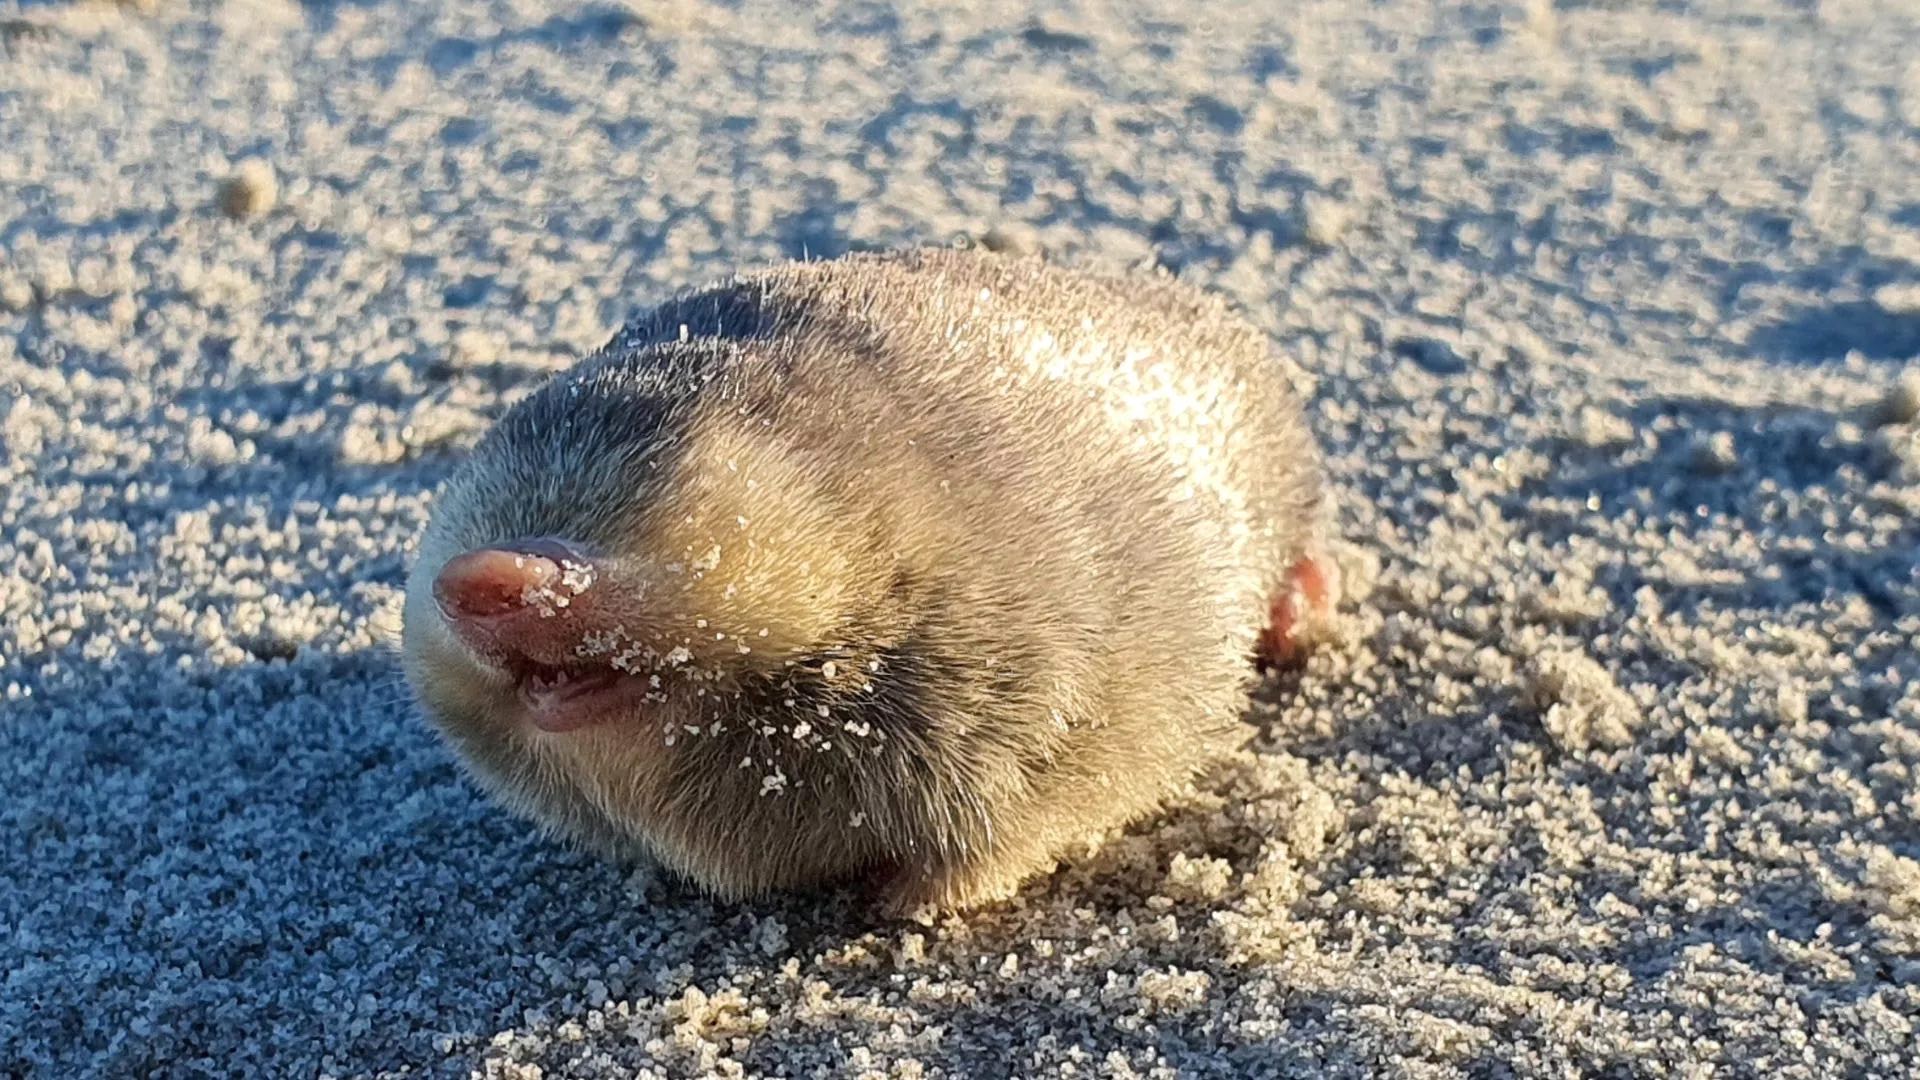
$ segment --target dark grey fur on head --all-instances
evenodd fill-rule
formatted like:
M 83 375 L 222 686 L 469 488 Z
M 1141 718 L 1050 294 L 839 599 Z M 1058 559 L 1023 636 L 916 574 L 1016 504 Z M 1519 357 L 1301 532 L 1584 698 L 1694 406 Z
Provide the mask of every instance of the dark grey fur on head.
M 605 348 L 510 410 L 441 497 L 408 593 L 408 665 L 429 713 L 488 787 L 541 820 L 600 845 L 648 852 L 711 889 L 734 896 L 868 872 L 887 876 L 897 901 L 963 904 L 1003 895 L 1079 840 L 1145 813 L 1237 737 L 1256 637 L 1289 566 L 1303 554 L 1321 515 L 1318 462 L 1288 380 L 1268 341 L 1215 300 L 1162 276 L 1096 278 L 1026 260 L 931 250 L 788 265 L 680 295 L 625 329 Z M 526 730 L 507 691 L 481 692 L 428 597 L 436 569 L 460 551 L 532 535 L 573 540 L 650 597 L 629 634 L 645 649 L 635 673 L 660 679 L 659 693 L 633 719 L 556 737 Z

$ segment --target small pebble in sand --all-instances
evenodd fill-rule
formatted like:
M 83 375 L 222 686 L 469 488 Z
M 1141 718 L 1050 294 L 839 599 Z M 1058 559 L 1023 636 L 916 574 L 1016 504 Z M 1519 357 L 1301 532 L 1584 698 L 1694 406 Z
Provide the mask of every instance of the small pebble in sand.
M 1164 892 L 1178 900 L 1213 902 L 1225 897 L 1235 880 L 1232 865 L 1222 859 L 1206 856 L 1190 856 L 1184 853 L 1176 853 L 1171 860 L 1163 884 Z
M 1874 303 L 1889 314 L 1900 315 L 1920 314 L 1920 283 L 1894 283 L 1880 286 L 1874 293 Z
M 1806 722 L 1809 716 L 1807 696 L 1804 689 L 1792 682 L 1783 682 L 1777 688 L 1772 696 L 1774 713 L 1780 722 L 1789 726 L 1795 726 Z
M 1212 984 L 1212 977 L 1204 972 L 1175 969 L 1161 970 L 1151 969 L 1140 973 L 1134 985 L 1137 1000 L 1152 1012 L 1172 1014 L 1186 1013 L 1204 1007 Z
M 228 216 L 237 220 L 258 216 L 273 208 L 278 196 L 277 180 L 271 166 L 259 159 L 250 159 L 240 163 L 235 170 L 221 186 L 219 200 L 221 208 Z
M 500 359 L 501 349 L 499 342 L 492 336 L 480 330 L 470 328 L 461 330 L 454 335 L 448 354 L 449 362 L 457 369 L 472 368 L 495 362 Z
M 34 290 L 28 282 L 20 278 L 8 276 L 0 279 L 0 310 L 18 313 L 27 311 L 33 306 L 35 299 Z
M 1569 437 L 1580 446 L 1595 450 L 1621 446 L 1631 442 L 1634 435 L 1634 428 L 1624 419 L 1605 409 L 1595 406 L 1588 406 L 1580 409 L 1573 419 L 1569 429 Z
M 1574 570 L 1567 570 L 1556 574 L 1541 588 L 1525 595 L 1522 608 L 1533 618 L 1562 625 L 1573 626 L 1593 622 L 1605 617 L 1611 609 L 1611 604 L 1605 592 L 1594 585 L 1591 579 Z
M 1530 660 L 1523 674 L 1525 693 L 1542 712 L 1542 725 L 1555 743 L 1567 750 L 1585 750 L 1595 746 L 1616 749 L 1630 745 L 1641 720 L 1640 710 L 1632 697 L 1623 690 L 1604 667 L 1584 654 L 1569 652 L 1546 652 Z
M 1033 255 L 1041 249 L 1038 240 L 1030 229 L 1016 225 L 995 225 L 979 237 L 980 246 L 992 252 L 1018 255 Z
M 1351 223 L 1352 213 L 1346 204 L 1333 197 L 1310 193 L 1305 199 L 1302 208 L 1304 236 L 1309 243 L 1319 248 L 1330 248 L 1336 245 Z
M 1889 848 L 1875 846 L 1867 855 L 1864 879 L 1866 903 L 1869 909 L 1882 916 L 1898 919 L 1920 918 L 1920 861 L 1904 857 Z
M 1738 455 L 1732 434 L 1726 432 L 1698 433 L 1691 444 L 1689 465 L 1694 472 L 1705 475 L 1723 475 L 1734 471 L 1738 464 Z
M 1905 372 L 1898 377 L 1880 404 L 1876 417 L 1881 423 L 1889 425 L 1914 423 L 1920 416 L 1920 367 Z

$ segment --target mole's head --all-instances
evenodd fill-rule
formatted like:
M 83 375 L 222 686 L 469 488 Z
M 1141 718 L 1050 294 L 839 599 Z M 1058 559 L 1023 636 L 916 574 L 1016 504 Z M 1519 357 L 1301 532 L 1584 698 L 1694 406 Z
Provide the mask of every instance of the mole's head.
M 887 568 L 876 562 L 815 462 L 782 435 L 772 415 L 778 403 L 733 392 L 701 375 L 725 364 L 699 355 L 697 344 L 639 364 L 632 355 L 599 361 L 548 384 L 503 417 L 440 497 L 408 584 L 403 636 L 406 670 L 427 712 L 495 792 L 549 820 L 589 827 L 587 806 L 618 819 L 646 819 L 693 782 L 686 758 L 738 715 L 800 664 L 833 648 L 885 593 Z

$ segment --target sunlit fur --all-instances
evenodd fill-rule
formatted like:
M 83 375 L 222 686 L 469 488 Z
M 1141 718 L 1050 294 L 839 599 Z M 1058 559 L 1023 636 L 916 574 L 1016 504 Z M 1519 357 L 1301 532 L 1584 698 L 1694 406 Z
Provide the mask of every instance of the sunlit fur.
M 1318 466 L 1295 399 L 1266 339 L 1214 301 L 1163 276 L 1096 279 L 1025 261 L 944 251 L 787 265 L 670 300 L 508 413 L 442 494 L 409 585 L 403 639 L 408 673 L 430 717 L 493 794 L 563 833 L 611 852 L 647 853 L 718 894 L 735 897 L 855 875 L 884 875 L 894 903 L 963 906 L 1004 896 L 1077 840 L 1140 816 L 1239 736 L 1253 649 L 1268 604 L 1320 516 Z M 451 637 L 430 595 L 436 570 L 461 550 L 530 536 L 563 537 L 602 560 L 639 599 L 621 610 L 619 630 L 661 682 L 659 699 L 626 721 L 554 735 L 525 724 L 509 681 L 482 668 Z

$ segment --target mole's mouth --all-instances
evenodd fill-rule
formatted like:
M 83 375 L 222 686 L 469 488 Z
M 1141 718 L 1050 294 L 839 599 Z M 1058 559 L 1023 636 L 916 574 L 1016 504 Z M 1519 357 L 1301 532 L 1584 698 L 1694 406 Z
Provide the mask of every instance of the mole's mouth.
M 481 662 L 510 677 L 530 721 L 543 731 L 564 732 L 619 719 L 640 709 L 650 682 L 609 664 L 575 660 L 581 643 L 610 620 L 607 599 L 607 568 L 566 541 L 534 539 L 467 551 L 449 560 L 436 577 L 433 594 L 450 629 Z
M 634 711 L 648 687 L 644 679 L 609 667 L 557 667 L 524 660 L 503 665 L 515 680 L 517 697 L 535 726 L 548 732 L 565 732 L 611 720 Z

